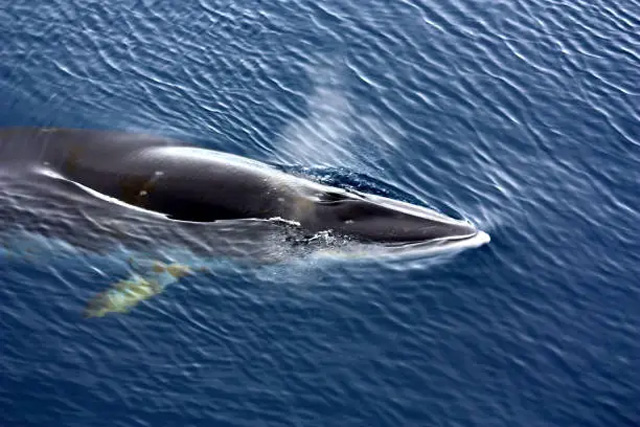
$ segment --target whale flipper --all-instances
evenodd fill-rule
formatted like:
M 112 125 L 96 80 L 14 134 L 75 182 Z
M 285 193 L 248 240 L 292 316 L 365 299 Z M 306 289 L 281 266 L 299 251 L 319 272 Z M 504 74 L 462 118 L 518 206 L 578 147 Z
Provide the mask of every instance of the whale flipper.
M 98 294 L 89 301 L 84 311 L 84 318 L 97 317 L 102 317 L 110 313 L 128 313 L 141 302 L 161 293 L 169 285 L 175 283 L 181 278 L 193 272 L 191 268 L 182 264 L 166 264 L 159 261 L 135 261 L 139 270 L 141 266 L 145 270 L 142 274 L 134 273 L 127 279 L 116 282 L 108 289 Z

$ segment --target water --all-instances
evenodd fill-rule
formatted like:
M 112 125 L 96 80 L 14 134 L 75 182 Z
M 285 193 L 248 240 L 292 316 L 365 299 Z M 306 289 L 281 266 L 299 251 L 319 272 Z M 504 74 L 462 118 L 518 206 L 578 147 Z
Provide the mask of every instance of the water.
M 493 236 L 490 245 L 451 256 L 388 260 L 306 260 L 249 268 L 222 261 L 212 274 L 191 276 L 128 314 L 84 321 L 80 316 L 86 300 L 126 273 L 126 249 L 107 255 L 79 254 L 46 241 L 31 257 L 0 253 L 0 424 L 25 426 L 236 425 L 416 425 L 631 426 L 640 424 L 640 272 L 638 188 L 640 181 L 640 3 L 636 0 L 476 2 L 455 0 L 415 2 L 304 0 L 269 2 L 38 1 L 15 0 L 0 6 L 0 124 L 121 129 L 162 134 L 301 171 L 320 179 L 428 205 L 471 220 Z

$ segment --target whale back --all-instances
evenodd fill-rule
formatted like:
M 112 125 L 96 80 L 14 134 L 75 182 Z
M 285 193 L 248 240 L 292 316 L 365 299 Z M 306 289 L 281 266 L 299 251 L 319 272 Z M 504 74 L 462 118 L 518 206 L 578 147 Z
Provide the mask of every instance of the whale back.
M 247 218 L 268 218 L 284 215 L 284 207 L 296 196 L 286 188 L 284 174 L 262 163 L 227 154 L 185 145 L 177 141 L 159 137 L 118 132 L 64 129 L 11 129 L 0 132 L 0 169 L 13 174 L 41 172 L 67 180 L 87 189 L 137 207 L 164 214 L 173 219 L 200 222 Z M 280 193 L 275 197 L 267 197 L 275 192 Z

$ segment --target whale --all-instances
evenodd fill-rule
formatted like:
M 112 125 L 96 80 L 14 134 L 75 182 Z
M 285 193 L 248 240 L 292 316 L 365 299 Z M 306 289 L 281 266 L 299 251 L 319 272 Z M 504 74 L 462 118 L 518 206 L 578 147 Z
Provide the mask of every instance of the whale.
M 193 146 L 171 139 L 149 135 L 112 131 L 48 128 L 13 128 L 0 131 L 0 173 L 16 174 L 25 171 L 67 181 L 91 193 L 137 208 L 162 215 L 171 220 L 204 223 L 226 220 L 278 218 L 296 224 L 310 235 L 326 230 L 362 241 L 399 244 L 470 239 L 478 234 L 477 228 L 468 221 L 454 219 L 427 208 L 375 195 L 341 189 L 289 174 L 262 162 Z
M 35 236 L 47 243 L 57 242 L 84 253 L 108 254 L 124 246 L 129 253 L 142 254 L 130 277 L 119 281 L 90 301 L 84 313 L 86 317 L 101 317 L 106 314 L 127 312 L 140 302 L 159 293 L 182 277 L 201 270 L 195 265 L 178 263 L 166 254 L 165 248 L 185 248 L 202 259 L 230 258 L 263 265 L 313 254 L 366 257 L 423 255 L 480 246 L 490 241 L 489 236 L 467 220 L 456 219 L 426 207 L 381 196 L 324 184 L 260 161 L 204 148 L 167 137 L 121 131 L 55 128 L 0 128 L 0 245 L 14 250 Z

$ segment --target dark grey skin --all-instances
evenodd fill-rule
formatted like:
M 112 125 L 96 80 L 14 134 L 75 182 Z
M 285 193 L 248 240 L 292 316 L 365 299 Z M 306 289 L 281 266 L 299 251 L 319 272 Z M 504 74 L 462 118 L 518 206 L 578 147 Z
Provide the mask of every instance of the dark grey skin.
M 37 180 L 61 180 L 91 193 L 104 195 L 128 205 L 164 215 L 170 219 L 202 223 L 247 219 L 280 219 L 294 223 L 308 235 L 327 230 L 362 241 L 394 244 L 467 239 L 477 234 L 476 228 L 468 222 L 455 220 L 425 208 L 376 196 L 346 191 L 287 174 L 265 164 L 236 156 L 189 146 L 178 141 L 153 136 L 116 132 L 63 129 L 11 128 L 0 130 L 0 177 L 30 176 Z

